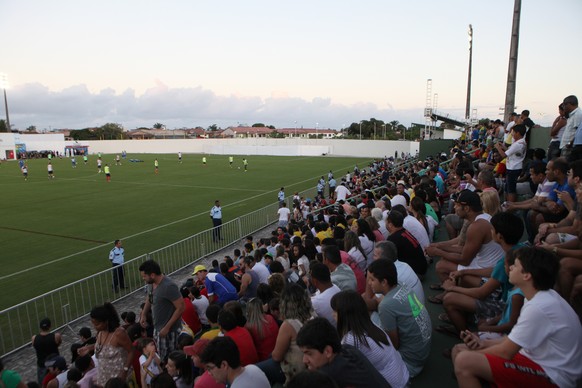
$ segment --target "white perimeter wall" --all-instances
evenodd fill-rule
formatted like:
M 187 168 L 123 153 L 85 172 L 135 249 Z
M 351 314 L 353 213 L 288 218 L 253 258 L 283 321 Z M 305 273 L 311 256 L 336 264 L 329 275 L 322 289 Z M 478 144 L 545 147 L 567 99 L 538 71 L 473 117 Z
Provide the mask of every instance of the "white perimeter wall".
M 14 149 L 14 144 L 25 143 L 27 151 L 51 150 L 64 152 L 65 146 L 77 144 L 88 145 L 90 154 L 102 153 L 107 154 L 121 153 L 124 149 L 129 154 L 144 153 L 158 153 L 162 154 L 182 152 L 182 153 L 213 154 L 295 156 L 320 156 L 324 154 L 335 156 L 364 157 L 376 158 L 394 156 L 396 151 L 399 157 L 402 152 L 414 155 L 419 151 L 419 143 L 408 141 L 338 140 L 332 139 L 301 139 L 295 138 L 283 139 L 261 138 L 229 139 L 175 139 L 83 141 L 79 143 L 71 141 L 64 141 L 63 134 L 35 135 L 1 134 L 7 136 L 0 136 L 0 151 L 7 149 Z M 3 152 L 0 157 L 5 157 Z
M 344 140 L 322 139 L 283 139 L 261 138 L 246 138 L 244 139 L 171 139 L 149 140 L 115 140 L 82 142 L 89 145 L 89 151 L 92 155 L 98 152 L 108 154 L 120 153 L 124 150 L 128 153 L 176 153 L 180 151 L 185 154 L 190 153 L 249 155 L 303 156 L 318 156 L 325 154 L 336 156 L 365 157 L 375 157 L 394 156 L 395 152 L 400 156 L 401 152 L 410 152 L 413 156 L 419 151 L 419 142 L 402 141 Z

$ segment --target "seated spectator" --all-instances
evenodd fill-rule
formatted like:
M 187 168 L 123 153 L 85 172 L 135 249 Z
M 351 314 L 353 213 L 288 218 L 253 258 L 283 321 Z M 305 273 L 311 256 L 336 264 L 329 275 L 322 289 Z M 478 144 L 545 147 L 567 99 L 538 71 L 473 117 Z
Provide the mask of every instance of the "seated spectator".
M 67 383 L 68 379 L 67 377 L 68 369 L 65 359 L 61 356 L 57 355 L 49 358 L 45 361 L 45 367 L 47 368 L 48 372 L 47 376 L 55 376 L 45 383 L 43 380 L 43 386 L 46 386 L 48 388 L 58 388 L 63 386 Z
M 200 320 L 198 314 L 189 297 L 191 291 L 186 287 L 182 287 L 180 290 L 182 296 L 184 300 L 184 310 L 182 314 L 183 326 L 186 326 L 186 331 L 190 336 L 194 337 L 200 332 L 202 328 Z
M 327 245 L 322 248 L 323 264 L 327 266 L 330 271 L 332 283 L 342 290 L 348 289 L 357 290 L 357 281 L 353 270 L 347 265 L 342 262 L 339 247 L 332 245 Z
M 311 299 L 313 307 L 317 316 L 328 319 L 335 328 L 336 323 L 330 303 L 330 301 L 333 296 L 341 291 L 336 285 L 332 283 L 329 269 L 324 264 L 318 263 L 314 263 L 311 267 L 310 271 L 311 285 L 317 289 L 317 292 L 313 295 Z
M 554 182 L 554 186 L 548 196 L 548 198 L 543 204 L 543 209 L 531 210 L 532 214 L 530 219 L 534 220 L 533 233 L 536 234 L 540 225 L 545 222 L 557 223 L 566 218 L 569 209 L 566 207 L 566 203 L 560 198 L 563 196 L 562 192 L 567 192 L 571 199 L 576 199 L 574 188 L 569 185 L 567 176 L 569 167 L 567 161 L 563 158 L 558 158 L 549 163 L 546 172 L 546 176 L 549 181 Z M 560 197 L 557 196 L 560 192 Z
M 467 229 L 466 240 L 463 246 L 458 246 L 459 238 L 447 241 L 431 244 L 426 251 L 430 256 L 440 256 L 441 258 L 437 263 L 436 268 L 437 274 L 441 282 L 447 279 L 451 272 L 467 269 L 481 270 L 479 276 L 466 276 L 462 279 L 465 287 L 477 287 L 480 283 L 482 277 L 490 277 L 492 271 L 498 261 L 502 258 L 504 253 L 501 247 L 492 238 L 492 227 L 489 221 L 491 216 L 483 212 L 480 198 L 478 194 L 465 189 L 459 195 L 455 204 L 455 212 L 470 223 Z M 442 303 L 442 295 L 428 299 L 434 303 Z
M 350 230 L 345 233 L 344 240 L 344 251 L 347 252 L 351 259 L 356 263 L 358 267 L 361 271 L 365 271 L 368 265 L 366 254 L 363 249 L 361 245 L 360 240 L 355 232 Z
M 507 337 L 493 340 L 483 340 L 469 332 L 463 332 L 464 345 L 457 345 L 453 352 L 453 362 L 457 379 L 460 387 L 477 386 L 486 381 L 496 385 L 527 386 L 544 387 L 549 386 L 574 387 L 582 375 L 582 365 L 579 361 L 582 357 L 582 327 L 572 308 L 552 289 L 558 273 L 559 265 L 557 258 L 542 249 L 525 247 L 515 251 L 515 263 L 510 268 L 509 279 L 511 283 L 520 288 L 528 301 L 523 307 L 518 321 Z
M 214 305 L 209 305 L 207 309 L 205 314 L 206 318 L 209 323 L 209 329 L 202 334 L 201 338 L 204 339 L 211 340 L 220 334 L 221 330 L 218 324 L 218 315 L 222 309 L 219 305 L 213 304 Z
M 256 348 L 259 361 L 263 361 L 269 358 L 275 346 L 278 334 L 279 328 L 274 318 L 269 314 L 265 314 L 263 311 L 263 303 L 259 298 L 254 298 L 247 303 L 246 310 L 247 321 L 245 326 L 252 336 L 255 347 Z
M 80 388 L 88 388 L 93 386 L 93 378 L 95 378 L 97 374 L 97 369 L 92 358 L 90 354 L 85 354 L 87 355 L 77 357 L 75 361 L 75 367 L 81 372 L 83 376 L 77 383 Z M 136 379 L 140 379 L 140 375 L 136 374 Z
M 237 292 L 240 290 L 240 282 L 237 281 L 235 277 L 235 272 L 231 271 L 231 269 L 226 262 L 222 262 L 224 263 L 220 263 L 219 268 L 220 272 L 235 288 Z
M 394 210 L 390 212 L 386 221 L 386 226 L 390 233 L 388 240 L 392 242 L 396 245 L 399 257 L 403 261 L 410 265 L 410 266 L 417 275 L 421 276 L 425 274 L 428 268 L 428 264 L 421 246 L 417 239 L 408 231 L 403 227 L 404 217 L 402 213 Z
M 332 377 L 340 388 L 345 387 L 389 387 L 390 385 L 379 372 L 358 349 L 350 345 L 342 345 L 337 332 L 326 318 L 314 318 L 303 326 L 297 336 L 297 343 L 303 353 L 303 361 L 309 370 L 318 370 Z
M 288 381 L 296 374 L 304 370 L 305 366 L 302 360 L 302 354 L 295 341 L 298 332 L 305 323 L 313 317 L 313 310 L 310 299 L 305 289 L 295 284 L 291 284 L 286 287 L 281 295 L 279 307 L 280 311 L 280 317 L 284 320 L 280 327 L 275 347 L 272 353 L 271 359 L 261 362 L 257 365 L 264 371 L 272 385 L 278 383 L 283 384 Z
M 328 375 L 318 371 L 312 371 L 306 370 L 295 375 L 286 385 L 287 388 L 303 388 L 307 387 L 330 388 L 338 388 L 338 386 L 332 378 Z
M 208 308 L 209 304 L 208 298 L 204 295 L 201 295 L 199 288 L 194 286 L 189 288 L 189 294 L 188 296 L 199 318 L 202 330 L 205 331 L 209 330 L 210 325 L 206 316 L 206 309 Z
M 444 297 L 443 304 L 447 315 L 444 320 L 453 324 L 455 328 L 448 326 L 440 326 L 439 331 L 451 333 L 457 338 L 460 332 L 466 330 L 468 325 L 467 318 L 469 314 L 475 314 L 484 320 L 492 320 L 501 316 L 505 305 L 512 303 L 512 321 L 505 322 L 503 327 L 494 328 L 495 332 L 508 333 L 516 322 L 523 302 L 523 295 L 515 295 L 515 300 L 508 300 L 508 294 L 513 287 L 509 282 L 508 275 L 505 270 L 505 260 L 501 259 L 495 266 L 490 278 L 481 282 L 481 286 L 468 288 L 456 285 L 456 280 L 465 276 L 480 276 L 480 270 L 465 269 L 451 273 L 451 277 L 443 282 L 443 287 L 447 292 Z M 523 234 L 524 228 L 522 220 L 517 216 L 511 213 L 498 213 L 490 219 L 494 230 L 493 238 L 502 248 L 505 254 L 519 247 L 518 244 Z M 483 331 L 494 331 L 492 330 L 479 330 Z
M 396 268 L 393 262 L 385 259 L 373 261 L 368 270 L 368 278 L 374 293 L 379 293 L 384 296 L 378 307 L 378 311 L 382 327 L 387 332 L 394 347 L 398 349 L 408 369 L 411 378 L 419 374 L 422 370 L 430 352 L 432 328 L 431 320 L 425 307 L 420 302 L 414 292 L 403 288 L 398 282 Z
M 374 244 L 376 240 L 376 238 L 369 225 L 365 220 L 361 219 L 355 219 L 351 226 L 351 230 L 358 235 L 363 252 L 364 251 L 367 261 L 367 262 L 371 262 L 372 260 Z
M 397 271 L 398 283 L 413 291 L 423 305 L 425 303 L 425 296 L 422 284 L 418 276 L 408 264 L 398 259 L 399 256 L 396 245 L 390 241 L 377 243 L 374 253 L 374 260 L 387 259 L 394 263 Z M 366 295 L 372 296 L 374 295 L 368 283 L 366 291 Z
M 229 311 L 222 310 L 218 316 L 218 323 L 224 336 L 232 338 L 237 345 L 240 355 L 240 363 L 244 366 L 257 363 L 258 361 L 258 355 L 252 337 L 246 328 L 238 326 L 235 315 Z
M 192 345 L 184 347 L 184 353 L 192 358 L 193 364 L 201 374 L 194 377 L 194 383 L 193 388 L 223 388 L 226 386 L 222 383 L 219 383 L 214 379 L 206 368 L 206 364 L 201 361 L 200 356 L 210 342 L 210 340 L 201 338 Z
M 397 205 L 392 209 L 391 213 L 395 211 L 401 213 L 404 218 L 402 227 L 407 231 L 414 236 L 414 238 L 418 241 L 423 251 L 430 243 L 430 241 L 427 230 L 416 218 L 409 214 L 405 207 L 401 205 Z
M 260 388 L 270 388 L 269 382 L 264 373 L 256 365 L 244 365 L 241 361 L 239 350 L 236 343 L 230 337 L 216 338 L 209 343 L 201 354 L 200 357 L 201 362 L 205 364 L 206 369 L 212 376 L 216 382 L 227 385 L 232 388 L 245 388 L 249 387 Z
M 407 386 L 409 378 L 408 370 L 399 353 L 393 346 L 385 332 L 371 321 L 367 311 L 366 304 L 361 296 L 355 292 L 348 290 L 334 295 L 331 300 L 331 306 L 337 318 L 337 329 L 340 336 L 342 345 L 352 345 L 362 352 L 390 385 L 394 388 Z
M 365 218 L 366 223 L 367 222 L 375 236 L 376 242 L 383 241 L 386 239 L 380 230 L 380 225 L 376 219 L 373 216 L 369 216 Z
M 192 275 L 197 277 L 199 281 L 204 282 L 208 297 L 210 303 L 215 303 L 222 305 L 231 300 L 237 300 L 238 296 L 234 287 L 224 276 L 218 273 L 209 273 L 205 266 L 197 264 Z
M 247 301 L 257 296 L 257 289 L 260 283 L 259 276 L 257 272 L 253 270 L 254 258 L 247 256 L 241 262 L 240 268 L 242 272 L 242 276 L 240 280 L 240 286 L 238 294 L 239 298 L 244 301 Z
M 169 375 L 172 376 L 177 388 L 192 388 L 194 381 L 192 361 L 188 355 L 184 351 L 178 350 L 170 353 L 166 365 L 166 370 Z
M 2 360 L 0 358 L 0 386 L 8 388 L 24 388 L 28 386 L 22 381 L 21 376 L 17 372 L 10 370 L 4 369 L 4 365 Z

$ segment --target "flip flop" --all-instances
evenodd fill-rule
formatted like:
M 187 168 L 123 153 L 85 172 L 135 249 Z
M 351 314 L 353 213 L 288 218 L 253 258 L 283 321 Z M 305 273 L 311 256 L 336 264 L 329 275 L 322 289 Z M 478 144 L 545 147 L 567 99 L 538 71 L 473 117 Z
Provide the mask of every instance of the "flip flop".
M 443 304 L 443 300 L 435 296 L 430 296 L 426 299 L 428 299 L 428 301 L 434 304 Z
M 438 315 L 438 319 L 443 322 L 451 324 L 452 322 L 449 317 L 447 313 L 442 313 Z
M 438 283 L 439 284 L 431 284 L 429 287 L 431 290 L 444 291 L 443 286 L 442 288 L 442 284 Z
M 435 328 L 435 331 L 451 336 L 457 339 L 459 338 L 459 333 L 454 326 L 448 325 L 440 325 Z

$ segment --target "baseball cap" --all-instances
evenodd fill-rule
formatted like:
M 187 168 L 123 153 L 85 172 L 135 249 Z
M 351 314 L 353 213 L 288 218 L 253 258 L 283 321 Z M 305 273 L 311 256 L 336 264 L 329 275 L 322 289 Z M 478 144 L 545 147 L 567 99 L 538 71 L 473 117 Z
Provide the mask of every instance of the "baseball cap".
M 205 349 L 210 341 L 207 339 L 198 339 L 194 344 L 189 346 L 185 346 L 183 349 L 184 353 L 190 356 L 199 356 Z
M 481 208 L 481 203 L 480 196 L 476 193 L 470 190 L 462 190 L 458 195 L 456 201 L 458 203 L 462 205 L 466 205 L 472 208 Z
M 397 183 L 397 185 L 401 185 L 405 186 L 405 184 L 404 180 L 399 180 Z
M 46 361 L 45 362 L 45 367 L 52 367 L 57 368 L 61 370 L 65 370 L 67 369 L 66 360 L 61 356 L 56 356 Z
M 194 270 L 192 274 L 192 275 L 196 275 L 198 272 L 203 271 L 207 271 L 206 267 L 203 265 L 198 265 L 196 266 L 195 266 Z

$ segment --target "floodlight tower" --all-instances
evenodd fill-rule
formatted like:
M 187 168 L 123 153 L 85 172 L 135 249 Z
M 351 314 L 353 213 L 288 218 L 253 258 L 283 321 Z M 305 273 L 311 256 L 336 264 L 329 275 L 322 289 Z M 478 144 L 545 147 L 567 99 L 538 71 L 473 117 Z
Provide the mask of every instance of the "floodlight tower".
M 11 133 L 11 127 L 9 117 L 9 112 L 8 107 L 6 90 L 8 86 L 8 83 L 6 74 L 0 74 L 0 84 L 3 88 L 4 100 L 6 116 L 6 121 L 7 131 Z
M 421 139 L 425 139 L 430 132 L 430 130 L 432 123 L 432 79 L 427 79 L 427 83 L 426 100 L 424 115 L 425 119 L 425 126 L 422 134 Z

